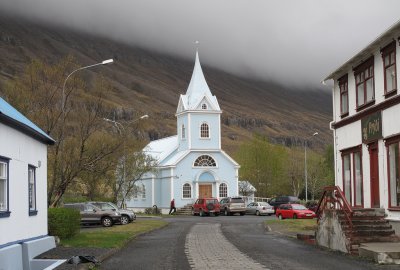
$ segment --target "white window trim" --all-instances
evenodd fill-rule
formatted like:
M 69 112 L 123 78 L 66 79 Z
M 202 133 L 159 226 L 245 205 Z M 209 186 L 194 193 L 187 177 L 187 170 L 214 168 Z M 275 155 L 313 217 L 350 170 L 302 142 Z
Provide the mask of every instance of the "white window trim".
M 4 189 L 5 194 L 4 195 L 5 199 L 6 207 L 0 211 L 0 218 L 6 218 L 10 216 L 10 207 L 9 202 L 10 204 L 9 195 L 9 172 L 10 160 L 4 157 L 1 157 L 0 155 L 0 162 L 4 164 L 5 164 L 5 179 L 4 177 L 5 185 L 5 191 Z
M 208 105 L 206 103 L 202 103 L 201 106 L 202 111 L 203 110 L 207 110 L 208 109 Z M 205 108 L 202 107 L 205 106 Z
M 228 183 L 224 182 L 223 182 L 219 185 L 218 190 L 218 197 L 222 198 L 226 198 L 229 197 L 229 188 Z M 228 196 L 219 196 L 221 195 L 220 191 L 221 187 L 224 183 L 226 186 L 226 195 Z
M 198 155 L 195 159 L 192 164 L 192 168 L 197 168 L 195 169 L 201 168 L 199 169 L 204 168 L 215 168 L 213 169 L 219 168 L 218 164 L 217 159 L 215 159 L 213 155 L 207 153 L 203 153 L 203 154 Z M 203 155 L 209 156 L 213 159 L 216 165 L 217 166 L 195 166 L 195 163 L 198 158 L 202 156 L 205 156 Z
M 181 199 L 184 200 L 191 200 L 193 197 L 193 185 L 189 182 L 185 182 L 182 186 Z M 187 185 L 185 184 L 189 184 L 191 190 L 190 191 L 190 196 L 189 198 L 185 198 L 183 195 L 183 189 L 184 185 Z
M 186 128 L 184 124 L 182 124 L 181 127 L 181 140 L 186 140 Z
M 199 131 L 199 139 L 202 140 L 211 140 L 211 128 L 209 124 L 207 123 L 209 122 L 204 121 L 202 122 L 201 122 L 198 129 Z M 206 137 L 202 137 L 201 134 L 201 127 L 203 124 L 207 124 L 208 128 L 208 135 L 210 136 Z

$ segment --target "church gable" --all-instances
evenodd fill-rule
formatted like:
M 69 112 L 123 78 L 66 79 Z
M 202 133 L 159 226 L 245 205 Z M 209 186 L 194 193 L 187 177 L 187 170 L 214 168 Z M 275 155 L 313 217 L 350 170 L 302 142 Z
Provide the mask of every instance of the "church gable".
M 215 106 L 210 100 L 207 96 L 204 96 L 199 102 L 196 106 L 195 109 L 198 110 L 207 111 L 214 110 L 218 110 L 220 109 L 215 107 Z
M 185 101 L 184 102 L 185 98 L 183 95 L 180 95 L 179 101 L 178 104 L 176 113 L 178 113 L 182 112 L 186 110 Z

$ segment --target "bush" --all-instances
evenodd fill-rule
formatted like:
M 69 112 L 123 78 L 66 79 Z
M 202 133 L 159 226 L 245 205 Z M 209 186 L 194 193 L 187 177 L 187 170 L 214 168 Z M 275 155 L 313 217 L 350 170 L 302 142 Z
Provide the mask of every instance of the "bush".
M 156 207 L 148 207 L 150 208 L 146 208 L 144 212 L 146 214 L 155 214 L 160 215 L 161 213 L 160 209 Z
M 48 225 L 49 235 L 56 236 L 60 237 L 60 239 L 67 239 L 72 237 L 78 233 L 80 228 L 80 213 L 78 210 L 69 208 L 48 208 Z

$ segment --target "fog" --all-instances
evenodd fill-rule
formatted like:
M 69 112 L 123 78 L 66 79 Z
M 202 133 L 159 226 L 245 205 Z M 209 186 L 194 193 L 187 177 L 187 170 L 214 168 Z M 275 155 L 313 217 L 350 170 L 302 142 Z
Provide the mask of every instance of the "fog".
M 195 41 L 200 40 L 198 47 L 202 64 L 211 66 L 244 76 L 265 80 L 270 80 L 296 87 L 322 87 L 319 82 L 328 74 L 360 50 L 399 19 L 400 1 L 392 0 L 334 0 L 244 0 L 203 0 L 199 1 L 183 0 L 139 0 L 70 0 L 66 1 L 52 0 L 0 0 L 0 11 L 6 14 L 25 17 L 51 25 L 57 25 L 103 36 L 129 44 L 187 58 L 193 59 L 196 48 Z

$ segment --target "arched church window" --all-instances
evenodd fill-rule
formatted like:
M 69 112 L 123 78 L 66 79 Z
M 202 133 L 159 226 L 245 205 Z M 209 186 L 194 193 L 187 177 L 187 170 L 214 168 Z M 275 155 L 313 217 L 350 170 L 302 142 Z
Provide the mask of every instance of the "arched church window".
M 182 193 L 182 197 L 185 198 L 191 198 L 191 185 L 187 183 L 186 182 L 183 186 Z
M 202 155 L 196 159 L 194 163 L 194 166 L 197 167 L 216 167 L 216 163 L 214 159 L 211 156 L 207 155 Z
M 185 126 L 183 124 L 181 128 L 181 134 L 182 132 L 181 137 L 183 139 L 187 138 L 186 137 L 185 132 L 186 132 L 185 130 Z
M 209 128 L 208 124 L 204 123 L 202 125 L 201 123 L 200 132 L 201 138 L 209 138 Z
M 221 183 L 219 187 L 219 197 L 222 198 L 228 197 L 227 186 L 225 183 Z
M 142 199 L 146 199 L 146 189 L 144 184 L 142 184 L 141 192 L 142 198 Z
M 207 104 L 203 103 L 202 105 L 202 109 L 205 110 L 207 109 Z

